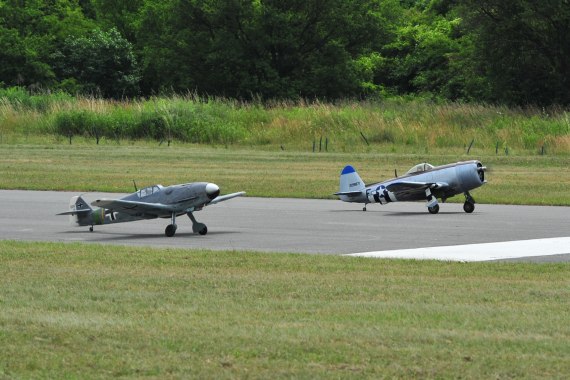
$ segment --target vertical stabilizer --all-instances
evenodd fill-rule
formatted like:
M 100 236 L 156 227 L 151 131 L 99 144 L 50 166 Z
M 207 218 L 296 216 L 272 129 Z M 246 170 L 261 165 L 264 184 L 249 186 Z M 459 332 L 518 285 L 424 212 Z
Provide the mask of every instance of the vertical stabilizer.
M 92 225 L 92 213 L 93 211 L 89 204 L 80 196 L 75 196 L 70 199 L 69 209 L 70 211 L 66 213 L 69 217 L 70 224 L 82 226 L 88 225 Z
M 337 195 L 360 193 L 365 190 L 365 185 L 364 183 L 356 171 L 351 165 L 346 165 L 342 171 L 340 176 L 339 187 L 339 192 Z

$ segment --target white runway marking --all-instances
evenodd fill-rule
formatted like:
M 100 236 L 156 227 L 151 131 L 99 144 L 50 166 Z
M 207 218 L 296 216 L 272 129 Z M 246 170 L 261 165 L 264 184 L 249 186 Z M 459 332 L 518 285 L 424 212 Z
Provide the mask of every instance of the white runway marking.
M 553 238 L 477 244 L 462 245 L 396 250 L 354 253 L 345 255 L 350 256 L 378 258 L 392 258 L 415 259 L 433 260 L 456 261 L 486 261 L 503 259 L 553 255 L 570 253 L 570 237 L 562 237 L 558 238 Z

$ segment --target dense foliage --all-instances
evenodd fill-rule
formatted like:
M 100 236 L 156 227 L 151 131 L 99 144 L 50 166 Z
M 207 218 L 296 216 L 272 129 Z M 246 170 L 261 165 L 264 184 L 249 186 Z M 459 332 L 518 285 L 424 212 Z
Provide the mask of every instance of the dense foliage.
M 524 105 L 570 105 L 570 44 L 565 40 L 570 31 L 570 7 L 567 0 L 368 0 L 6 0 L 0 0 L 0 83 L 3 87 L 24 86 L 31 90 L 57 90 L 115 98 L 186 92 L 243 99 L 329 99 L 378 97 L 411 94 L 454 100 Z

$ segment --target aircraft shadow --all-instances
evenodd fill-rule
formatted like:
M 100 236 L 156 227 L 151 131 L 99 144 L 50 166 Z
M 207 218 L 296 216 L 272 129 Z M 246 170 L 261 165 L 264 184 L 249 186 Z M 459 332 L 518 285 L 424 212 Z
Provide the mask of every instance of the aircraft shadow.
M 167 239 L 164 241 L 168 241 L 172 239 L 183 238 L 206 238 L 211 235 L 221 235 L 236 234 L 240 232 L 236 231 L 222 231 L 218 230 L 214 231 L 208 231 L 208 234 L 204 236 L 191 232 L 178 232 L 172 237 L 167 237 L 162 233 L 145 234 L 143 233 L 137 234 L 123 233 L 119 232 L 103 231 L 95 229 L 93 232 L 88 231 L 71 231 L 61 232 L 61 234 L 66 234 L 85 235 L 92 238 L 97 241 L 141 240 L 160 239 Z
M 373 210 L 375 211 L 369 210 L 365 211 L 359 210 L 332 210 L 329 212 L 338 213 L 357 213 L 364 214 L 374 213 L 387 215 L 398 216 L 429 216 L 433 217 L 435 216 L 426 211 L 399 211 L 377 210 Z M 465 214 L 465 212 L 459 211 L 440 211 L 438 214 L 448 215 Z

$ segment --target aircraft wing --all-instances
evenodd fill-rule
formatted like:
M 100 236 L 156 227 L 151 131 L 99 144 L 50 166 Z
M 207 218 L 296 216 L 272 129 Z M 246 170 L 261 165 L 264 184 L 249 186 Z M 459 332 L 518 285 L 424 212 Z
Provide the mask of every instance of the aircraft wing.
M 151 203 L 132 201 L 113 199 L 99 199 L 90 204 L 94 206 L 121 212 L 132 215 L 142 214 L 140 213 L 160 215 L 166 213 L 170 213 L 177 210 L 171 205 L 166 205 L 158 203 Z
M 242 191 L 243 192 L 238 192 L 225 195 L 217 197 L 207 204 L 210 205 L 215 204 L 220 202 L 228 200 L 236 197 L 245 195 L 247 193 Z
M 409 194 L 413 193 L 422 192 L 428 189 L 433 189 L 431 190 L 440 189 L 444 189 L 450 186 L 446 183 L 440 182 L 425 182 L 403 181 L 399 181 L 390 184 L 386 186 L 387 190 L 393 193 L 397 196 L 399 194 Z

